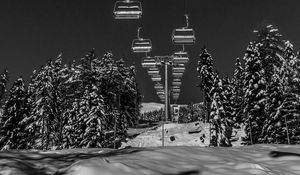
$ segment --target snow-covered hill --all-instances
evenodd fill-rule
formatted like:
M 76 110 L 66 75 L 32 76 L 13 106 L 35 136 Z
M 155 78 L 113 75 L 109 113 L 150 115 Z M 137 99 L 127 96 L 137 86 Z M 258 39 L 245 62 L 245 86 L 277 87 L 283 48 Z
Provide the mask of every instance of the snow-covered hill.
M 29 175 L 33 174 L 48 175 L 52 174 L 59 175 L 151 175 L 245 175 L 300 175 L 300 145 L 264 145 L 258 145 L 238 147 L 201 147 L 195 146 L 191 147 L 187 146 L 181 146 L 158 148 L 130 148 L 119 150 L 85 149 L 67 150 L 51 152 L 31 152 L 27 151 L 21 152 L 0 152 L 0 174 L 11 175 Z
M 159 109 L 164 108 L 164 104 L 151 102 L 149 103 L 142 103 L 141 113 L 150 112 L 150 111 L 161 110 Z

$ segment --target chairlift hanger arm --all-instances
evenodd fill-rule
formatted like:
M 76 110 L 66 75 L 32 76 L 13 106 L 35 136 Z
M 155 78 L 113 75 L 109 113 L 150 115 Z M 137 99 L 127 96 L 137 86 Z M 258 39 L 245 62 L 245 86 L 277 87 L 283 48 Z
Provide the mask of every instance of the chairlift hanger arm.
M 142 39 L 140 37 L 140 33 L 141 27 L 138 27 L 137 32 L 137 39 Z
M 188 28 L 189 26 L 189 18 L 188 14 L 183 15 L 185 16 L 186 20 L 186 27 L 184 28 Z

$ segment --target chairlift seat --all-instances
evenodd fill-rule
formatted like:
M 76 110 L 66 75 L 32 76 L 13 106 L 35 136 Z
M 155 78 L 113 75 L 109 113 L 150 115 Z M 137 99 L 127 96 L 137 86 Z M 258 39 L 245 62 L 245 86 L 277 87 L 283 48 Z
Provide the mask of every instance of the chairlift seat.
M 172 71 L 175 73 L 184 73 L 185 69 L 185 67 L 179 66 L 173 66 Z
M 151 40 L 150 39 L 146 39 L 140 38 L 138 39 L 134 39 L 132 42 L 132 51 L 135 53 L 146 53 L 151 52 L 152 46 Z
M 162 84 L 158 83 L 154 85 L 154 88 L 157 89 L 164 89 Z
M 149 70 L 147 71 L 150 76 L 153 75 L 158 75 L 159 73 L 159 71 L 157 70 Z
M 172 84 L 172 86 L 181 86 L 182 82 L 178 81 L 173 81 Z
M 172 76 L 177 78 L 181 78 L 183 75 L 183 73 L 179 72 L 172 72 Z
M 190 28 L 177 28 L 179 29 L 174 29 L 172 33 L 172 38 L 173 44 L 178 45 L 193 45 L 195 43 L 196 39 L 194 30 Z
M 161 81 L 161 77 L 153 77 L 150 79 L 154 82 L 160 82 Z
M 156 60 L 152 58 L 146 57 L 144 59 L 143 57 L 142 63 L 142 67 L 145 68 L 155 68 L 156 66 Z
M 178 88 L 172 88 L 171 91 L 174 92 L 180 93 L 178 92 L 182 91 Z
M 176 64 L 184 64 L 188 62 L 189 60 L 188 54 L 187 52 L 179 51 L 180 52 L 175 52 L 173 55 L 173 63 Z
M 141 18 L 142 14 L 142 6 L 140 2 L 138 1 L 131 1 L 126 0 L 122 1 L 117 1 L 114 6 L 114 12 L 113 10 L 114 18 L 117 19 L 137 19 Z

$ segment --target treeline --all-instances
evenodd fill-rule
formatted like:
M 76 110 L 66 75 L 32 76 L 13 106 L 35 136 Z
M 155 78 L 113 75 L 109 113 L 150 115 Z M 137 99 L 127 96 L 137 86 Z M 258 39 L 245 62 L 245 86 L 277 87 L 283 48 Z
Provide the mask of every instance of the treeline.
M 1 76 L 0 89 L 0 99 L 2 110 L 0 118 L 0 149 L 53 149 L 95 147 L 108 147 L 115 141 L 113 135 L 115 120 L 117 131 L 117 139 L 123 139 L 126 135 L 127 127 L 134 124 L 138 119 L 141 97 L 136 81 L 135 68 L 124 66 L 124 61 L 120 60 L 114 61 L 112 53 L 107 53 L 101 58 L 97 56 L 94 50 L 80 60 L 78 64 L 74 61 L 70 64 L 63 65 L 61 54 L 55 59 L 49 60 L 46 65 L 42 66 L 40 70 L 34 71 L 27 87 L 22 78 L 18 78 L 13 84 L 11 88 L 7 91 L 8 73 L 7 69 Z
M 193 103 L 188 104 L 190 105 L 185 106 L 181 105 L 179 109 L 179 112 L 178 123 L 186 123 L 198 121 L 204 121 L 206 116 L 205 107 L 201 104 L 194 105 Z M 140 120 L 147 121 L 157 122 L 160 121 L 165 121 L 165 113 L 163 108 L 159 110 L 150 111 L 142 114 L 141 113 Z M 171 107 L 169 114 L 170 115 L 168 119 L 168 121 L 174 121 L 174 115 Z
M 215 140 L 214 145 L 231 145 L 230 140 L 232 129 L 234 127 L 238 127 L 243 123 L 247 135 L 245 139 L 246 144 L 265 143 L 275 143 L 296 144 L 300 143 L 300 68 L 299 53 L 295 53 L 293 46 L 289 41 L 283 40 L 281 35 L 277 29 L 270 24 L 255 32 L 257 39 L 249 43 L 242 61 L 237 57 L 233 78 L 225 77 L 221 77 L 214 68 L 212 56 L 208 52 L 206 48 L 203 49 L 198 64 L 198 69 L 201 79 L 200 87 L 204 91 L 205 97 L 205 105 L 208 110 L 209 121 L 212 123 L 213 139 Z
M 204 121 L 205 119 L 205 109 L 203 105 L 201 104 L 193 105 L 195 104 L 191 103 L 186 106 L 180 106 L 179 111 L 178 123 L 186 123 L 198 121 Z

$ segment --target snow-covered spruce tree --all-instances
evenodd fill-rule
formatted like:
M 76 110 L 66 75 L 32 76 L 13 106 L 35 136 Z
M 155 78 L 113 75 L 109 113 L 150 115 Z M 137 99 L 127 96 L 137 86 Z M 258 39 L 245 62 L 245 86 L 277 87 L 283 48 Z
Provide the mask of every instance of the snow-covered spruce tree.
M 5 69 L 1 75 L 0 84 L 0 109 L 2 109 L 2 106 L 5 100 L 5 95 L 7 94 L 7 90 L 8 76 L 8 69 Z
M 40 71 L 35 74 L 29 85 L 30 101 L 32 106 L 31 115 L 33 119 L 29 119 L 32 123 L 29 124 L 29 127 L 33 133 L 32 139 L 34 140 L 33 147 L 38 148 L 44 149 L 48 149 L 53 146 L 59 146 L 61 140 L 62 120 L 62 95 L 60 90 L 62 83 L 60 72 L 61 68 L 61 54 L 55 61 L 51 60 L 44 66 L 42 67 Z
M 223 89 L 222 82 L 222 80 L 220 79 L 218 74 L 216 74 L 214 79 L 213 86 L 210 93 L 212 94 L 211 98 L 212 100 L 210 110 L 211 110 L 210 117 L 212 121 L 214 133 L 212 137 L 212 141 L 210 144 L 213 146 L 218 146 L 220 142 L 222 136 L 221 119 L 225 117 L 225 113 L 221 97 Z
M 233 78 L 232 81 L 233 89 L 232 89 L 233 91 L 231 99 L 232 99 L 234 114 L 233 112 L 233 116 L 235 123 L 235 127 L 238 128 L 239 128 L 241 123 L 242 123 L 243 119 L 244 99 L 243 83 L 244 75 L 244 67 L 243 67 L 239 58 L 236 58 L 236 60 Z
M 278 55 L 278 56 L 282 62 L 282 66 L 278 68 L 274 66 L 274 73 L 271 81 L 269 87 L 269 91 L 270 93 L 268 101 L 267 110 L 270 115 L 269 120 L 265 122 L 264 128 L 265 136 L 264 138 L 266 142 L 271 143 L 299 143 L 300 134 L 299 125 L 300 108 L 299 87 L 299 77 L 297 78 L 297 62 L 299 63 L 298 59 L 293 52 L 293 47 L 291 43 L 287 41 L 285 44 L 285 51 L 283 56 Z
M 287 67 L 286 69 L 286 73 L 283 77 L 285 85 L 285 89 L 286 97 L 283 103 L 284 108 L 282 108 L 283 114 L 283 118 L 285 118 L 287 123 L 286 124 L 286 128 L 287 126 L 288 133 L 287 133 L 291 144 L 299 144 L 300 142 L 300 87 L 300 67 L 299 52 L 296 56 L 293 51 L 293 45 L 288 41 L 286 41 L 285 44 L 285 56 L 284 54 L 285 61 L 283 65 Z
M 85 56 L 85 57 L 81 59 L 81 63 L 77 66 L 73 68 L 71 75 L 68 80 L 67 83 L 70 90 L 70 96 L 74 97 L 69 103 L 73 105 L 69 107 L 68 112 L 69 118 L 65 133 L 71 135 L 65 135 L 67 143 L 64 147 L 103 147 L 103 133 L 105 121 L 105 115 L 103 104 L 103 98 L 97 81 L 99 74 L 96 62 L 98 58 L 97 59 L 94 49 Z M 70 132 L 75 131 L 74 134 Z
M 207 113 L 208 111 L 207 117 L 211 116 L 210 115 L 210 108 L 212 100 L 212 94 L 210 93 L 213 86 L 214 80 L 214 74 L 215 74 L 213 65 L 213 61 L 212 57 L 208 52 L 206 48 L 205 47 L 202 49 L 202 53 L 200 55 L 200 60 L 198 61 L 198 65 L 197 70 L 201 79 L 201 81 L 199 87 L 203 90 L 204 94 L 205 105 L 207 108 Z M 209 119 L 206 119 L 206 121 L 209 121 Z
M 233 106 L 231 98 L 232 96 L 232 86 L 230 81 L 228 77 L 226 77 L 222 79 L 220 79 L 218 75 L 215 75 L 215 77 L 213 87 L 211 92 L 212 94 L 211 112 L 212 124 L 213 122 L 215 132 L 213 137 L 213 141 L 212 145 L 215 146 L 231 146 L 231 141 L 230 141 L 232 133 L 232 128 L 234 123 L 233 120 Z
M 247 135 L 245 139 L 247 143 L 257 143 L 262 142 L 262 128 L 265 121 L 267 117 L 265 110 L 266 100 L 267 100 L 266 89 L 267 83 L 265 79 L 265 71 L 263 67 L 262 61 L 256 43 L 250 43 L 248 47 L 244 57 L 245 63 L 244 86 L 244 92 L 245 92 L 244 96 L 245 100 L 244 117 L 243 122 L 245 126 L 245 130 Z
M 225 117 L 223 119 L 222 117 L 223 133 L 223 140 L 221 140 L 221 145 L 230 146 L 231 146 L 231 142 L 232 130 L 236 121 L 235 115 L 235 108 L 234 99 L 234 85 L 231 79 L 227 76 L 222 79 L 223 90 L 222 95 L 223 99 L 222 100 L 225 113 Z
M 27 144 L 28 138 L 25 129 L 26 126 L 24 122 L 22 122 L 25 117 L 29 116 L 27 96 L 27 92 L 22 78 L 18 78 L 14 83 L 10 90 L 8 98 L 4 106 L 4 110 L 3 117 L 0 123 L 0 147 L 3 151 L 3 149 L 25 149 L 29 146 Z
M 262 27 L 260 30 L 253 32 L 257 34 L 257 38 L 256 43 L 262 64 L 265 71 L 264 76 L 267 82 L 270 82 L 274 73 L 274 66 L 278 68 L 282 66 L 282 61 L 280 58 L 284 53 L 284 42 L 281 37 L 283 36 L 279 33 L 278 29 L 271 25 L 270 25 Z

